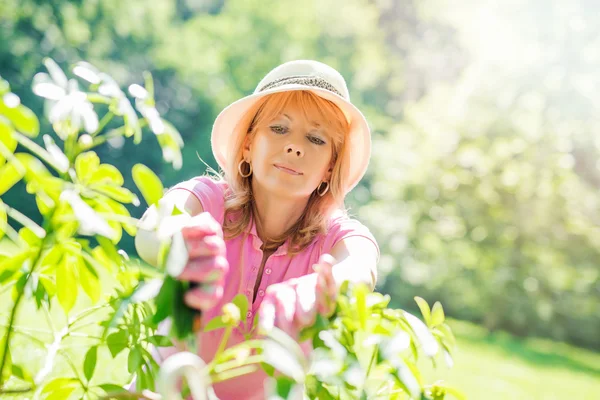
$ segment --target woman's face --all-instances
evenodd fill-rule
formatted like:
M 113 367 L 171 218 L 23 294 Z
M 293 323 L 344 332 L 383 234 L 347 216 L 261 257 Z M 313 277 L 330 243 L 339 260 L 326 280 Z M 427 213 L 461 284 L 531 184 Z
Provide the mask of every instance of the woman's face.
M 333 148 L 330 137 L 326 130 L 327 125 L 325 121 L 315 120 L 307 120 L 303 112 L 294 106 L 286 106 L 274 120 L 265 120 L 263 124 L 256 127 L 256 132 L 253 138 L 244 148 L 244 159 L 249 161 L 252 165 L 253 171 L 253 188 L 280 196 L 299 198 L 308 198 L 321 182 L 329 180 L 331 173 Z

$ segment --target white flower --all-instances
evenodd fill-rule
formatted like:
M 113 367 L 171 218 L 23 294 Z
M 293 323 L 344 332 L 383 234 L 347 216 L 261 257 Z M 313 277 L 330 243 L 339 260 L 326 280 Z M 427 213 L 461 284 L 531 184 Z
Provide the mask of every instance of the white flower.
M 93 108 L 92 104 L 88 99 L 86 93 L 80 91 L 77 83 L 74 79 L 69 80 L 61 69 L 53 60 L 48 58 L 44 63 L 50 74 L 41 72 L 35 75 L 33 81 L 33 92 L 38 95 L 47 99 L 52 103 L 49 113 L 49 119 L 52 124 L 59 126 L 64 123 L 68 123 L 69 130 L 64 131 L 58 128 L 57 132 L 62 140 L 66 139 L 65 135 L 77 133 L 82 127 L 89 133 L 95 132 L 98 128 L 99 123 L 97 115 Z
M 79 62 L 73 69 L 74 74 L 85 80 L 93 85 L 98 85 L 98 93 L 102 95 L 117 100 L 116 107 L 111 107 L 111 111 L 119 116 L 123 116 L 125 123 L 127 136 L 136 135 L 138 142 L 141 138 L 141 130 L 138 117 L 131 103 L 114 79 L 106 73 L 101 72 L 92 65 L 86 62 Z

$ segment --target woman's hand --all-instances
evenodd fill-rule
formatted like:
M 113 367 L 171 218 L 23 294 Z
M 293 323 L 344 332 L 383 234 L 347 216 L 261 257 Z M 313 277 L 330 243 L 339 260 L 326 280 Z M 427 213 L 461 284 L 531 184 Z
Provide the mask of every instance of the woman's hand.
M 226 257 L 226 249 L 221 225 L 208 213 L 204 212 L 193 217 L 187 225 L 181 231 L 188 253 L 188 260 L 186 266 L 177 278 L 183 280 L 201 284 L 187 291 L 184 298 L 185 303 L 190 307 L 200 310 L 212 307 L 222 298 L 225 280 L 229 267 Z
M 317 313 L 328 317 L 334 312 L 336 303 L 337 289 L 333 276 L 332 269 L 335 262 L 332 256 L 325 253 L 313 267 L 316 273 L 293 279 L 269 286 L 267 290 L 259 312 L 259 327 L 264 332 L 268 332 L 275 326 L 284 331 L 292 337 L 296 337 L 302 329 L 309 326 L 315 322 Z

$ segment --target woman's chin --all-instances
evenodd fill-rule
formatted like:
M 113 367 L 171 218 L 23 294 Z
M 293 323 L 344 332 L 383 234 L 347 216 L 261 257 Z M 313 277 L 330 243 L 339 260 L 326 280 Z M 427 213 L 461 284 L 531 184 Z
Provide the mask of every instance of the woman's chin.
M 300 199 L 308 199 L 313 191 L 302 179 L 297 179 L 303 177 L 295 176 L 289 176 L 294 179 L 290 179 L 287 177 L 277 177 L 272 179 L 268 179 L 263 185 L 258 185 L 259 188 L 267 194 L 279 197 L 295 198 Z

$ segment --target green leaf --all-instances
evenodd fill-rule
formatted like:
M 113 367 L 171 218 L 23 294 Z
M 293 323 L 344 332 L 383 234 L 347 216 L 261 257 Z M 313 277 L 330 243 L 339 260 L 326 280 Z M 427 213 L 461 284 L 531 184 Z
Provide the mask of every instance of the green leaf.
M 158 324 L 171 315 L 172 311 L 173 297 L 175 293 L 175 283 L 171 277 L 167 277 L 164 281 L 160 289 L 158 294 L 155 299 L 156 308 L 156 312 L 152 317 L 152 321 L 154 324 Z
M 3 195 L 5 193 L 24 177 L 26 171 L 23 167 L 13 160 L 12 160 L 0 167 L 0 195 Z
M 448 343 L 451 348 L 454 348 L 456 345 L 456 340 L 454 335 L 451 329 L 446 323 L 443 323 L 436 327 L 443 335 L 444 336 L 444 340 Z
M 444 313 L 444 309 L 439 301 L 436 301 L 431 310 L 431 325 L 429 326 L 433 327 L 443 323 L 445 321 L 446 317 Z
M 106 394 L 116 394 L 123 393 L 127 392 L 127 390 L 121 386 L 114 384 L 107 383 L 105 384 L 98 385 L 98 388 L 102 389 Z
M 434 327 L 438 325 L 443 323 L 445 320 L 445 316 L 443 308 L 441 304 L 441 303 L 436 301 L 433 306 L 432 309 L 430 325 L 432 327 Z
M 81 258 L 79 258 L 78 267 L 79 277 L 79 281 L 84 291 L 89 297 L 94 305 L 96 303 L 99 301 L 101 294 L 101 283 L 98 275 L 92 265 L 85 261 Z
M 174 295 L 172 299 L 172 329 L 176 339 L 185 340 L 191 335 L 193 335 L 194 321 L 198 315 L 198 311 L 189 307 L 184 301 L 184 296 L 189 287 L 189 283 L 168 277 L 174 281 L 175 289 Z M 165 278 L 165 284 L 168 282 Z
M 13 129 L 8 120 L 1 115 L 0 116 L 0 144 L 5 146 L 10 153 L 14 153 L 17 146 L 17 141 L 14 137 L 13 133 Z M 3 152 L 0 152 L 0 166 L 4 165 L 6 159 L 3 154 Z
M 268 376 L 273 377 L 275 372 L 275 368 L 269 364 L 262 362 L 260 364 L 261 367 Z
M 263 352 L 264 362 L 270 365 L 287 376 L 292 378 L 297 382 L 303 382 L 305 377 L 304 360 L 304 356 L 300 347 L 294 340 L 288 337 L 285 333 L 274 328 L 269 334 L 271 337 L 276 336 L 275 340 L 270 338 L 265 340 L 263 344 Z
M 154 105 L 154 95 L 155 97 L 154 88 L 154 83 L 153 78 L 150 72 L 146 71 L 143 73 L 144 79 L 144 83 L 147 94 L 146 101 L 150 103 L 148 104 Z
M 445 391 L 447 395 L 450 395 L 454 397 L 455 399 L 460 400 L 465 400 L 467 399 L 466 395 L 456 388 L 450 387 L 445 386 Z
M 13 363 L 12 368 L 12 374 L 16 377 L 22 380 L 30 383 L 34 383 L 34 381 L 32 375 L 24 368 Z
M 323 341 L 319 337 L 319 332 L 325 329 L 329 326 L 329 320 L 322 315 L 318 313 L 316 317 L 315 322 L 312 326 L 305 328 L 300 332 L 299 341 L 302 342 L 306 340 L 312 340 L 313 344 L 313 348 L 317 348 L 323 346 Z
M 422 298 L 418 296 L 415 296 L 414 299 L 416 302 L 423 316 L 423 318 L 427 326 L 430 326 L 431 322 L 431 313 L 430 308 L 427 302 Z
M 84 369 L 84 374 L 89 383 L 92 378 L 95 370 L 97 359 L 97 346 L 92 346 L 87 352 L 85 356 L 83 371 Z
M 131 203 L 134 205 L 139 205 L 139 200 L 135 194 L 125 188 L 108 184 L 103 183 L 101 184 L 94 184 L 89 187 L 96 191 L 106 195 L 122 203 Z
M 391 362 L 395 369 L 393 374 L 399 384 L 410 394 L 412 399 L 417 399 L 421 398 L 422 389 L 417 379 L 409 367 L 404 360 L 400 357 L 395 357 L 395 359 Z
M 111 199 L 105 199 L 103 202 L 105 206 L 107 206 L 114 214 L 129 218 L 131 216 L 129 212 L 126 207 L 122 204 L 118 202 Z M 130 236 L 135 236 L 137 232 L 137 228 L 135 224 L 130 224 L 123 222 L 118 223 L 123 227 Z M 96 210 L 103 213 L 105 211 Z
M 40 131 L 40 126 L 39 121 L 36 115 L 26 106 L 21 105 L 15 108 L 16 118 L 13 118 L 9 115 L 17 129 L 19 131 L 32 138 L 37 137 Z
M 243 316 L 247 314 L 248 308 L 249 306 L 247 297 L 243 294 L 239 294 L 235 296 L 231 302 L 237 306 L 240 311 L 240 315 Z
M 143 360 L 142 356 L 142 352 L 138 346 L 134 346 L 131 350 L 128 356 L 128 370 L 130 373 L 134 373 L 140 366 Z
M 152 391 L 155 387 L 155 379 L 161 366 L 157 362 L 152 354 L 147 350 L 140 346 L 142 353 L 143 362 L 138 371 L 147 371 L 149 384 L 147 387 Z
M 433 335 L 429 330 L 427 326 L 420 320 L 416 317 L 409 313 L 404 312 L 404 316 L 418 339 L 424 352 L 427 356 L 432 357 L 438 352 L 439 346 Z
M 107 336 L 107 345 L 111 354 L 113 358 L 115 357 L 123 350 L 128 346 L 128 336 L 127 331 L 123 330 L 122 329 Z
M 369 317 L 367 307 L 366 300 L 368 289 L 365 284 L 358 284 L 354 289 L 354 295 L 356 300 L 357 314 L 360 325 L 363 330 L 366 329 L 366 325 L 368 317 Z
M 158 142 L 161 147 L 164 161 L 171 163 L 174 169 L 179 170 L 182 166 L 182 157 L 181 148 L 183 145 L 180 134 L 172 125 L 165 121 L 163 121 L 165 128 L 165 133 L 156 136 Z
M 86 184 L 90 181 L 93 173 L 98 168 L 100 164 L 100 160 L 96 153 L 92 151 L 88 151 L 78 155 L 75 161 L 75 168 L 76 174 L 78 178 L 81 183 Z
M 62 257 L 61 251 L 62 253 L 63 249 L 58 245 L 54 245 L 50 250 L 46 252 L 42 259 L 41 264 L 41 268 L 42 270 L 55 268 L 59 263 Z
M 55 391 L 68 388 L 72 388 L 71 392 L 80 385 L 79 384 L 78 380 L 74 378 L 56 378 L 45 385 L 43 391 L 42 389 L 42 394 L 46 394 L 55 392 Z
M 160 335 L 155 335 L 147 338 L 146 337 L 146 341 L 158 347 L 169 347 L 173 346 L 171 339 L 169 337 Z
M 148 205 L 149 206 L 157 204 L 159 200 L 163 197 L 164 188 L 158 176 L 148 167 L 142 164 L 136 164 L 132 169 L 132 177 L 137 187 Z
M 42 242 L 41 238 L 34 233 L 29 227 L 22 227 L 19 231 L 19 237 L 32 248 L 37 248 L 41 246 L 41 242 Z
M 27 278 L 28 274 L 27 274 L 22 273 L 19 277 L 17 281 L 13 287 L 11 293 L 11 297 L 14 303 L 16 301 L 17 297 L 23 293 L 27 282 Z
M 46 400 L 63 400 L 68 399 L 75 390 L 78 387 L 69 387 L 71 386 L 57 389 L 48 395 L 45 399 Z
M 19 103 L 12 107 L 6 104 L 4 100 L 7 97 L 0 97 L 0 113 L 7 117 L 10 120 L 17 130 L 32 138 L 38 137 L 40 127 L 38 118 L 29 108 Z M 12 94 L 10 95 L 14 96 L 16 95 Z
M 99 236 L 97 236 L 96 239 L 100 245 L 103 252 L 106 257 L 111 261 L 117 265 L 121 265 L 122 261 L 123 261 L 122 256 L 118 253 L 118 249 L 116 247 L 109 239 Z M 94 257 L 96 254 L 96 252 L 93 252 Z
M 30 251 L 24 251 L 16 255 L 12 255 L 7 257 L 0 257 L 0 284 L 6 283 L 18 278 L 21 275 L 16 275 L 17 271 L 20 269 L 23 264 L 30 256 Z
M 90 252 L 91 256 L 95 262 L 109 271 L 113 270 L 115 266 L 114 261 L 109 258 L 103 248 L 99 246 L 97 246 Z
M 34 299 L 39 310 L 42 306 L 43 302 L 49 301 L 49 296 L 46 291 L 45 287 L 42 283 L 40 279 L 38 281 L 32 284 L 32 286 L 35 285 L 35 288 L 33 294 Z
M 280 377 L 271 379 L 271 382 L 274 387 L 273 388 L 272 393 L 269 393 L 268 400 L 284 400 L 297 398 L 299 389 L 293 379 L 285 376 Z
M 90 183 L 98 184 L 99 183 L 106 183 L 115 186 L 122 186 L 124 182 L 123 176 L 119 170 L 115 166 L 108 164 L 102 164 L 93 171 L 90 179 Z
M 17 160 L 22 164 L 26 171 L 25 174 L 25 181 L 34 183 L 28 187 L 34 187 L 39 188 L 40 184 L 39 181 L 44 178 L 51 177 L 50 173 L 44 164 L 36 157 L 28 153 L 19 152 L 14 155 Z M 28 190 L 29 193 L 34 193 L 38 190 Z
M 8 220 L 7 214 L 4 208 L 4 204 L 0 198 L 0 238 L 1 240 L 6 231 Z
M 78 259 L 74 256 L 69 254 L 64 256 L 58 266 L 56 274 L 56 280 L 57 294 L 59 302 L 64 311 L 68 314 L 73 307 L 77 298 L 78 290 L 77 280 L 74 269 Z
M 222 316 L 219 315 L 210 320 L 206 325 L 203 330 L 204 332 L 208 332 L 214 330 L 224 328 L 228 325 L 227 324 L 223 322 Z
M 49 297 L 53 297 L 56 293 L 56 285 L 55 281 L 53 277 L 46 275 L 42 274 L 38 277 Z

